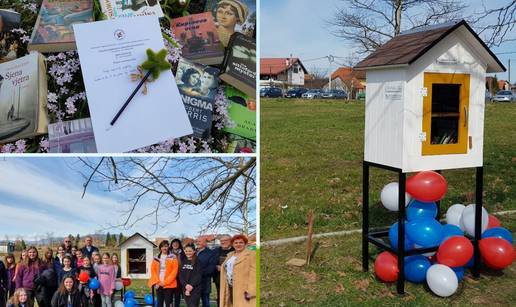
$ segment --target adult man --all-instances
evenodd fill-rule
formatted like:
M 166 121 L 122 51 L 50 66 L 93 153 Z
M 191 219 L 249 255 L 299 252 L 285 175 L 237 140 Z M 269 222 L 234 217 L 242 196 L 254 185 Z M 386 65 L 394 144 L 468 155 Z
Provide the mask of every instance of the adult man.
M 201 299 L 203 307 L 210 307 L 210 301 L 209 303 L 211 288 L 211 278 L 216 268 L 217 261 L 216 256 L 213 251 L 207 248 L 207 239 L 204 237 L 200 237 L 196 239 L 197 253 L 197 259 L 200 265 L 202 273 L 201 290 Z
M 91 259 L 93 252 L 99 252 L 99 249 L 91 244 L 94 242 L 91 236 L 86 236 L 84 242 L 85 242 L 85 246 L 81 249 L 83 257 L 84 256 L 86 256 Z
M 213 275 L 213 280 L 216 286 L 217 292 L 217 305 L 220 306 L 220 276 L 221 266 L 227 257 L 230 252 L 235 251 L 231 244 L 231 236 L 227 235 L 222 235 L 219 240 L 220 242 L 220 246 L 214 250 L 215 258 L 217 261 L 216 269 Z
M 64 251 L 65 255 L 67 254 L 71 256 L 75 256 L 74 255 L 72 252 L 72 243 L 70 238 L 66 236 L 63 242 L 64 246 Z

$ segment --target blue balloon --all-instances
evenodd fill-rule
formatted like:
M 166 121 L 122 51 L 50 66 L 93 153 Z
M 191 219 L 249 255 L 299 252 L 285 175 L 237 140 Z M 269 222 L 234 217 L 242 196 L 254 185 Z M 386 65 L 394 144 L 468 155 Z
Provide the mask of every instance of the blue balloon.
M 435 202 L 428 203 L 417 200 L 412 200 L 409 204 L 407 208 L 407 220 L 410 221 L 417 219 L 424 218 L 430 218 L 434 219 L 437 215 L 437 206 Z
M 447 239 L 453 236 L 464 236 L 464 231 L 460 229 L 461 228 L 457 226 L 452 224 L 446 224 L 442 226 L 442 235 L 443 233 L 441 244 Z
M 439 222 L 434 219 L 430 218 L 421 218 L 423 219 L 418 219 L 407 222 L 406 229 L 407 235 L 409 239 L 416 244 L 422 247 L 432 247 L 437 246 L 441 243 L 442 237 L 442 226 Z
M 513 244 L 513 240 L 512 233 L 508 230 L 506 228 L 500 227 L 496 227 L 485 230 L 482 235 L 481 238 L 496 237 L 504 239 L 508 241 L 511 245 Z
M 133 298 L 126 298 L 125 303 L 124 301 L 124 306 L 127 307 L 135 307 L 137 305 L 137 301 Z
M 134 291 L 130 290 L 129 290 L 125 292 L 124 298 L 127 299 L 134 299 L 135 295 Z
M 456 274 L 459 281 L 463 280 L 465 272 L 465 271 L 464 267 L 451 267 L 451 268 L 455 273 Z
M 414 283 L 423 283 L 426 279 L 426 273 L 431 264 L 427 257 L 420 255 L 416 255 L 414 256 L 410 256 L 405 258 L 404 270 L 405 278 L 410 281 Z
M 94 278 L 91 278 L 89 282 L 89 288 L 93 290 L 97 290 L 100 286 L 100 284 L 98 280 Z
M 146 294 L 144 298 L 145 303 L 148 305 L 152 305 L 153 301 L 153 298 L 151 294 Z
M 391 226 L 389 230 L 389 238 L 391 247 L 395 250 L 399 249 L 398 248 L 398 222 L 397 222 L 392 225 Z M 404 242 L 405 250 L 410 250 L 413 246 L 413 242 L 410 241 L 407 236 L 406 226 L 406 222 L 405 225 L 405 238 Z

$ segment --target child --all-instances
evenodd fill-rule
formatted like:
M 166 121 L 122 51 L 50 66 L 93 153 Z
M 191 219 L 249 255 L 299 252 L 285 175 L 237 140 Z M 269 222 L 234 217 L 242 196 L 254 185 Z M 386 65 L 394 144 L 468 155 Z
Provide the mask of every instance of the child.
M 112 306 L 111 302 L 111 298 L 113 294 L 115 289 L 116 273 L 116 267 L 111 264 L 110 256 L 107 252 L 102 255 L 102 264 L 98 266 L 97 270 L 99 283 L 100 283 L 99 293 L 101 297 L 102 307 L 110 307 Z
M 58 272 L 57 271 L 58 278 L 58 282 L 60 285 L 62 281 L 65 276 L 76 276 L 76 269 L 72 267 L 72 257 L 66 254 L 63 258 L 63 265 L 62 269 Z
M 76 256 L 76 267 L 78 268 L 82 266 L 83 264 L 83 256 L 84 258 L 82 251 L 79 249 L 78 248 L 75 254 Z
M 92 253 L 92 266 L 94 269 L 98 277 L 98 268 L 101 264 L 101 258 L 99 252 L 95 251 L 93 252 Z M 93 301 L 94 307 L 101 307 L 102 303 L 101 302 L 101 297 L 98 290 L 95 290 L 94 292 Z
M 180 283 L 182 287 L 182 291 L 186 301 L 187 307 L 197 307 L 199 304 L 201 293 L 201 289 L 202 271 L 200 265 L 196 262 L 195 247 L 192 245 L 188 245 L 184 248 L 184 252 L 187 258 L 181 262 L 181 266 L 179 274 Z
M 51 307 L 87 307 L 87 300 L 83 293 L 77 289 L 77 285 L 76 278 L 71 276 L 66 275 L 63 279 L 60 284 L 59 289 L 55 293 L 52 299 Z
M 112 253 L 111 257 L 111 261 L 114 266 L 116 266 L 117 270 L 116 278 L 119 279 L 121 278 L 121 268 L 119 262 L 119 258 L 117 253 Z
M 14 274 L 13 280 L 16 280 L 17 275 L 19 268 L 20 267 L 22 263 L 24 263 L 27 258 L 27 250 L 22 250 L 21 252 L 19 261 L 17 265 L 16 264 L 15 272 L 15 276 Z
M 32 307 L 34 306 L 33 302 L 29 297 L 25 289 L 23 288 L 18 288 L 13 294 L 11 298 L 8 300 L 7 305 L 9 307 Z
M 5 264 L 7 272 L 7 283 L 6 287 L 7 293 L 7 297 L 8 299 L 12 297 L 15 291 L 15 273 L 16 267 L 15 258 L 13 254 L 8 254 L 5 258 Z
M 37 275 L 41 274 L 45 267 L 41 262 L 38 256 L 38 252 L 36 248 L 32 246 L 27 251 L 27 256 L 23 262 L 18 264 L 16 275 L 16 288 L 25 288 L 25 290 L 32 301 L 34 298 L 34 291 L 35 289 L 34 280 Z

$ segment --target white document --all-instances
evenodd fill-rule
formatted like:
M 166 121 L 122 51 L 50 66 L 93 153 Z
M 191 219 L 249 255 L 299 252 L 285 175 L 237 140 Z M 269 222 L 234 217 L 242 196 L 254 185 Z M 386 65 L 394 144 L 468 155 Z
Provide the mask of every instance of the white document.
M 112 127 L 110 123 L 139 83 L 131 80 L 131 73 L 137 73 L 137 67 L 147 59 L 146 50 L 150 48 L 156 52 L 165 48 L 157 16 L 144 16 L 125 19 L 118 19 L 73 25 L 88 101 L 98 153 L 111 153 L 126 152 L 174 138 L 192 134 L 192 128 L 171 70 L 163 71 L 157 80 L 147 83 L 148 93 L 144 95 L 141 88 Z

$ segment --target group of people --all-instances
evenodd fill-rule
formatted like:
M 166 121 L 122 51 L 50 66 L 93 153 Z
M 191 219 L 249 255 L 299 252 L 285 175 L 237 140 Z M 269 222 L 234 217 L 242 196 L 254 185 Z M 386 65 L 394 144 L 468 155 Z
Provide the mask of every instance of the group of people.
M 85 238 L 85 246 L 80 249 L 72 245 L 70 238 L 65 238 L 63 244 L 58 247 L 56 256 L 51 248 L 47 248 L 40 259 L 37 248 L 30 247 L 22 252 L 18 262 L 12 254 L 8 254 L 0 264 L 0 307 L 24 307 L 33 307 L 35 300 L 39 307 L 111 307 L 116 289 L 116 281 L 122 277 L 118 254 L 100 253 L 98 248 L 92 245 L 93 239 L 89 236 Z M 188 307 L 198 306 L 202 302 L 202 307 L 209 307 L 212 279 L 217 289 L 217 305 L 223 307 L 256 306 L 256 261 L 255 252 L 247 249 L 248 239 L 243 235 L 220 237 L 220 246 L 212 250 L 207 247 L 207 239 L 200 237 L 194 243 L 183 247 L 181 240 L 175 239 L 170 243 L 166 240 L 159 243 L 159 254 L 151 261 L 151 277 L 147 283 L 150 288 L 154 287 L 156 291 L 157 307 L 178 307 L 183 299 Z M 97 289 L 90 289 L 88 280 L 96 278 L 99 284 Z

